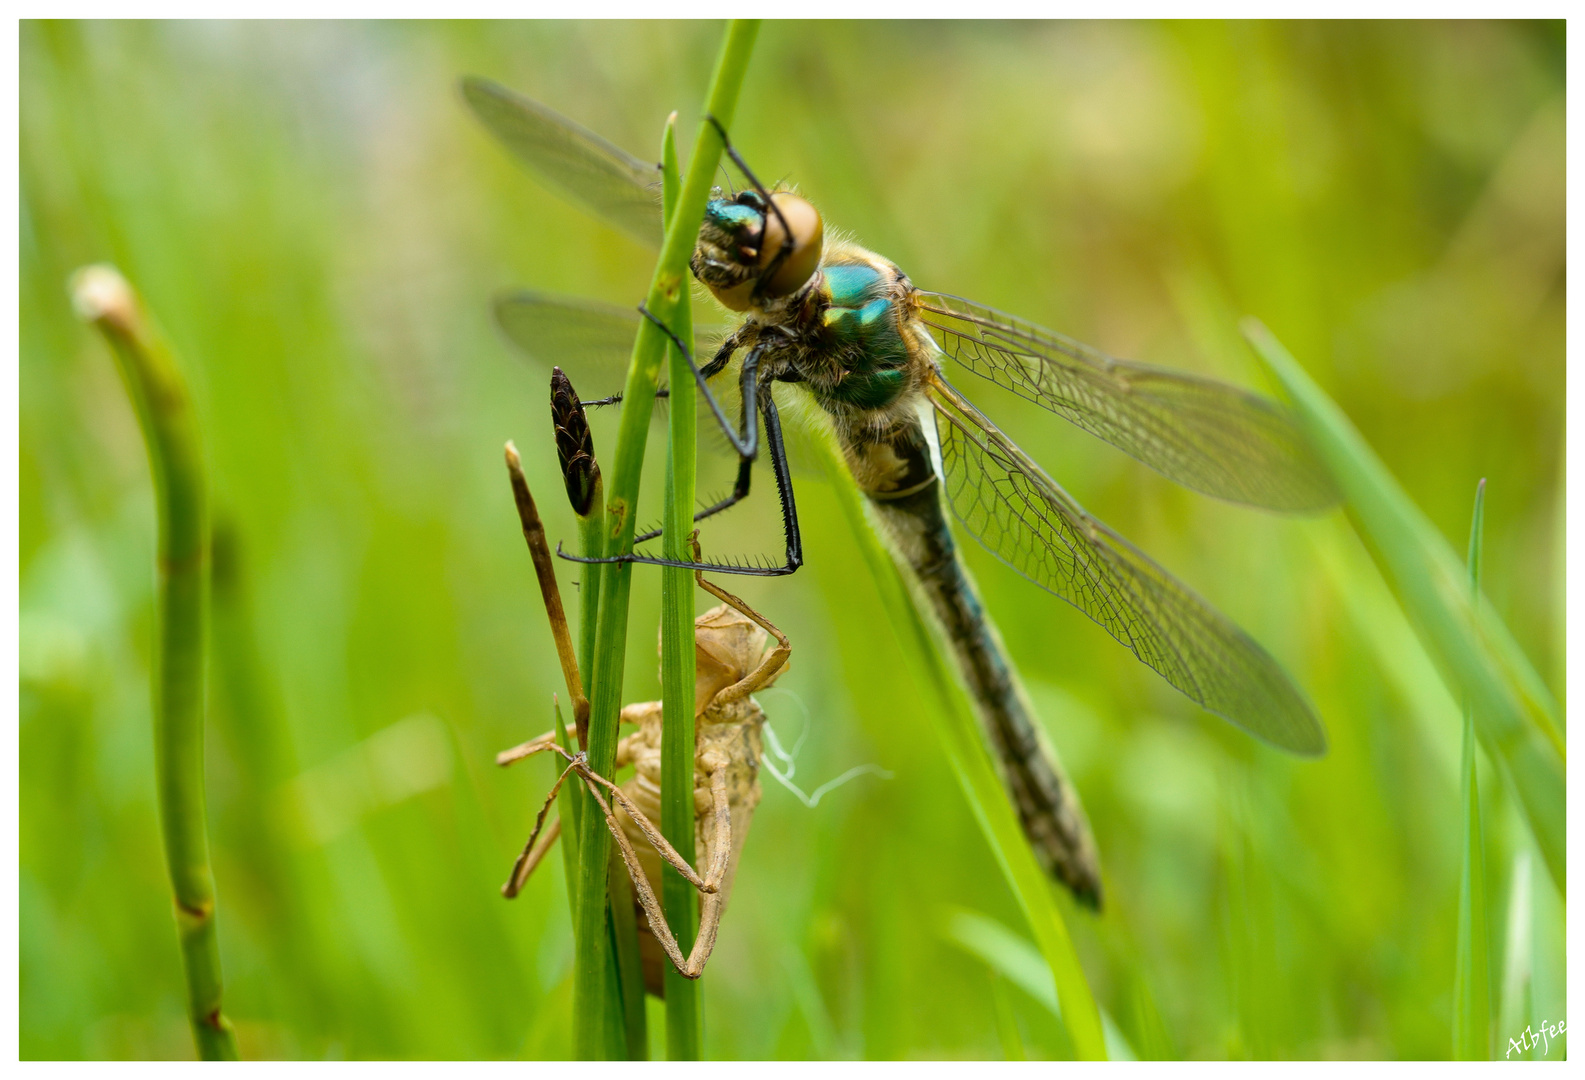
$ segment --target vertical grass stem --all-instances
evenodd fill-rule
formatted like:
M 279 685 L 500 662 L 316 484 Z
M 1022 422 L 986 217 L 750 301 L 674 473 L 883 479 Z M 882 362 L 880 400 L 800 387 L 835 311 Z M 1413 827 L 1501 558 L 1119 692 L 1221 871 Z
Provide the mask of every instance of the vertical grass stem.
M 222 979 L 216 927 L 215 890 L 208 852 L 204 774 L 204 739 L 209 536 L 202 446 L 186 388 L 171 352 L 153 328 L 130 285 L 111 267 L 99 265 L 77 271 L 69 287 L 78 315 L 101 331 L 110 345 L 136 411 L 150 461 L 158 518 L 158 637 L 153 705 L 158 806 L 188 992 L 188 1013 L 200 1057 L 207 1060 L 235 1060 L 238 1056 L 234 1032 L 222 1012 Z
M 585 814 L 581 824 L 578 906 L 574 920 L 577 953 L 574 975 L 574 1045 L 579 1058 L 594 1059 L 601 1051 L 601 1012 L 608 1006 L 603 993 L 607 963 L 603 923 L 609 837 L 598 815 Z M 609 554 L 631 551 L 646 438 L 666 342 L 662 331 L 645 319 L 634 342 L 608 489 L 605 539 Z M 616 562 L 603 570 L 591 676 L 591 708 L 588 748 L 590 769 L 603 775 L 612 772 L 623 681 L 631 564 Z M 687 286 L 688 263 L 722 149 L 720 136 L 708 121 L 701 119 L 695 149 L 646 299 L 646 307 L 662 320 L 671 320 Z M 707 97 L 707 113 L 729 126 L 758 26 L 755 21 L 734 21 L 728 26 Z
M 661 831 L 685 861 L 695 862 L 694 760 L 695 752 L 695 659 L 692 573 L 684 568 L 666 567 L 661 571 L 663 726 L 662 740 Z M 685 357 L 673 344 L 667 344 L 668 376 L 671 398 L 668 416 L 668 452 L 663 519 L 663 549 L 667 558 L 689 559 L 689 544 L 696 487 L 696 387 Z M 701 1057 L 703 1032 L 699 985 L 668 966 L 664 973 L 668 1059 L 697 1060 Z M 692 950 L 698 924 L 698 893 L 673 867 L 662 865 L 662 898 L 668 925 L 685 956 Z M 681 188 L 675 140 L 675 113 L 666 126 L 662 155 L 664 218 L 669 227 Z M 675 334 L 692 349 L 691 304 L 684 290 L 671 322 Z

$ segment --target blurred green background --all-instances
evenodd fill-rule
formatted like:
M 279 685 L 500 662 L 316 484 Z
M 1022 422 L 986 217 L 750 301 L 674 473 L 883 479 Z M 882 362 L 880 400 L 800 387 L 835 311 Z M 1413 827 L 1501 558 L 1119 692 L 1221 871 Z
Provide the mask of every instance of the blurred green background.
M 209 456 L 218 525 L 208 786 L 228 1005 L 247 1057 L 542 1057 L 568 1054 L 571 945 L 560 859 L 550 859 L 515 903 L 497 893 L 552 774 L 546 762 L 503 773 L 491 754 L 546 729 L 559 674 L 501 464 L 501 442 L 516 439 L 553 539 L 576 535 L 556 478 L 544 371 L 515 356 L 488 320 L 488 297 L 515 284 L 636 303 L 652 257 L 523 174 L 461 106 L 456 77 L 482 73 L 546 102 L 643 157 L 656 157 L 664 116 L 677 108 L 687 151 L 720 24 L 23 24 L 21 28 L 21 1055 L 28 1057 L 192 1055 L 155 811 L 149 701 L 154 536 L 150 481 L 134 418 L 105 346 L 72 317 L 64 282 L 81 263 L 111 260 L 144 292 L 190 376 Z M 1485 590 L 1561 700 L 1563 696 L 1564 32 L 1561 24 L 765 24 L 732 135 L 761 176 L 795 181 L 835 226 L 894 259 L 921 285 L 974 297 L 1121 354 L 1259 385 L 1235 318 L 1259 315 L 1327 387 L 1456 549 L 1463 551 L 1476 479 L 1489 478 Z M 1199 498 L 986 385 L 959 379 L 1078 499 L 1227 611 L 1278 656 L 1320 708 L 1333 748 L 1315 763 L 1285 758 L 1196 709 L 1084 618 L 968 545 L 969 559 L 1095 825 L 1109 904 L 1099 919 L 1064 904 L 1097 998 L 1141 1057 L 1444 1057 L 1449 1051 L 1459 860 L 1459 714 L 1343 516 L 1285 520 Z M 784 743 L 808 732 L 797 765 L 806 789 L 860 762 L 885 766 L 806 809 L 769 779 L 704 989 L 707 1052 L 716 1057 L 993 1057 L 1063 1051 L 1044 1007 L 957 943 L 967 910 L 1029 935 L 910 687 L 829 485 L 813 474 L 799 484 L 808 564 L 795 578 L 739 584 L 794 641 L 794 668 L 763 701 Z M 1564 1017 L 1562 906 L 1493 771 L 1483 771 L 1496 979 L 1508 1029 Z M 625 700 L 656 698 L 657 575 L 636 575 Z M 705 532 L 716 552 L 775 550 L 775 501 L 763 497 Z M 570 372 L 587 395 L 614 391 L 606 372 Z M 701 496 L 728 482 L 720 461 L 701 476 Z M 658 518 L 659 466 L 645 477 Z

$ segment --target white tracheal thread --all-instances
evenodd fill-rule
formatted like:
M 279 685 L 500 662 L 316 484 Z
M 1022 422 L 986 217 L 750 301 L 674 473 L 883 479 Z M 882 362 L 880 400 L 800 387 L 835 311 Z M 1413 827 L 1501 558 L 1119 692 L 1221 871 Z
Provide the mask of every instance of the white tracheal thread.
M 765 722 L 762 729 L 766 737 L 766 753 L 762 756 L 761 764 L 777 781 L 809 809 L 814 809 L 825 794 L 862 775 L 872 774 L 884 779 L 892 779 L 894 774 L 878 765 L 871 763 L 858 765 L 816 788 L 812 793 L 807 794 L 792 781 L 796 771 L 796 758 L 809 733 L 808 713 L 797 695 L 789 691 L 782 691 L 790 698 L 796 701 L 805 714 L 805 723 L 791 751 L 785 750 L 769 722 Z M 772 755 L 782 761 L 785 773 L 772 760 Z

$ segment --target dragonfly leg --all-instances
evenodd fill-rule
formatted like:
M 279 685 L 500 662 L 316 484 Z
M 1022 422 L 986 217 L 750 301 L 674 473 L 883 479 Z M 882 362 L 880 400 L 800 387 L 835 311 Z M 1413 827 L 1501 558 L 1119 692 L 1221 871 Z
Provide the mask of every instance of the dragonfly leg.
M 749 495 L 753 460 L 745 458 L 740 461 L 739 471 L 732 493 L 715 503 L 695 513 L 692 520 L 696 523 L 729 509 Z M 653 529 L 635 537 L 634 545 L 662 536 L 663 529 Z
M 600 407 L 619 404 L 624 400 L 624 394 L 618 393 L 604 398 L 584 401 L 581 403 L 586 407 Z M 669 387 L 662 387 L 657 389 L 654 396 L 656 400 L 667 399 L 670 395 Z
M 750 565 L 674 560 L 634 553 L 598 558 L 587 558 L 568 554 L 558 546 L 557 555 L 570 561 L 611 563 L 628 562 L 754 576 L 784 576 L 796 572 L 804 562 L 795 501 L 779 415 L 769 390 L 766 386 L 759 395 L 759 409 L 764 417 L 767 447 L 777 484 L 782 513 L 785 542 L 785 562 L 780 566 Z
M 745 359 L 740 377 L 740 389 L 744 406 L 740 434 L 734 431 L 719 402 L 708 385 L 708 379 L 721 370 L 737 346 L 734 335 L 728 338 L 705 370 L 698 366 L 691 352 L 676 334 L 644 305 L 640 303 L 638 311 L 665 333 L 687 362 L 699 388 L 722 430 L 739 456 L 752 459 L 757 455 L 758 428 L 748 403 L 755 399 L 757 370 L 765 346 L 757 345 Z
M 727 366 L 732 356 L 741 345 L 735 333 L 725 339 L 712 359 L 703 367 L 697 373 L 707 380 L 712 378 Z M 585 407 L 596 407 L 620 404 L 624 398 L 624 393 L 617 393 L 603 398 L 581 402 Z M 666 399 L 670 397 L 670 387 L 663 387 L 656 390 L 655 395 L 656 400 Z M 667 330 L 673 341 L 679 340 Z
M 775 477 L 782 514 L 786 549 L 783 573 L 793 573 L 803 564 L 802 543 L 793 488 L 779 414 L 768 388 L 762 400 L 767 441 L 773 473 Z

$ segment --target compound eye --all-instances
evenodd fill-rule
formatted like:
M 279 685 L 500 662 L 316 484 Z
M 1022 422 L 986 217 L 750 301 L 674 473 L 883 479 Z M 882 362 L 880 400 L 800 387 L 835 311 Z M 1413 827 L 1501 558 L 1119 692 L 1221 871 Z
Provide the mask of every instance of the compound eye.
M 818 268 L 823 250 L 823 222 L 819 213 L 811 203 L 792 192 L 778 192 L 771 195 L 771 200 L 780 215 L 767 208 L 758 262 L 761 269 L 768 269 L 784 249 L 786 234 L 781 223 L 784 217 L 792 238 L 791 247 L 770 278 L 763 282 L 760 292 L 767 297 L 779 297 L 789 295 L 804 285 Z

